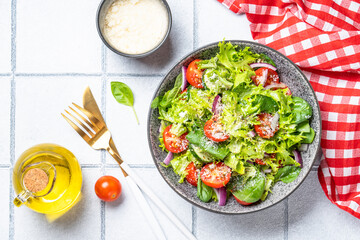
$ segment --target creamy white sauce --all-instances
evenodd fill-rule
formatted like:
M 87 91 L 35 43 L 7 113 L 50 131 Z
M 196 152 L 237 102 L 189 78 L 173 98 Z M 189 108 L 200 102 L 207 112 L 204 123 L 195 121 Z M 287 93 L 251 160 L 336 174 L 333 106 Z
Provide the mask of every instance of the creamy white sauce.
M 105 37 L 112 47 L 123 53 L 132 54 L 139 54 L 147 52 L 155 48 L 163 39 L 167 31 L 169 22 L 167 9 L 161 0 L 116 0 L 110 7 L 105 17 L 104 32 Z

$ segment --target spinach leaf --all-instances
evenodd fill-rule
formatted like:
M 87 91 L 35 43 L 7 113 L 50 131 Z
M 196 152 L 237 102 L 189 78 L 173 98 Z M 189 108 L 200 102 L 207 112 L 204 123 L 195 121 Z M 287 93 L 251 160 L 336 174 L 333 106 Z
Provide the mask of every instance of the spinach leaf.
M 182 73 L 181 73 L 177 76 L 173 89 L 170 90 L 166 92 L 159 103 L 160 106 L 164 108 L 168 107 L 171 103 L 172 100 L 176 98 L 181 91 L 182 79 Z
M 200 176 L 199 175 L 197 186 L 197 195 L 200 200 L 204 202 L 209 202 L 212 198 L 214 194 L 214 190 L 210 187 L 204 184 L 201 180 Z
M 269 97 L 262 95 L 256 95 L 255 99 L 253 103 L 254 107 L 255 105 L 259 105 L 260 111 L 263 112 L 272 113 L 277 111 L 278 110 L 278 106 L 275 100 L 270 97 Z
M 300 132 L 309 133 L 311 128 L 310 129 L 309 121 L 305 121 L 301 123 L 297 126 L 297 131 Z
M 301 168 L 296 166 L 286 166 L 284 167 L 279 169 L 275 176 L 275 182 L 281 181 L 285 183 L 289 183 L 295 180 L 298 176 L 301 170 Z
M 293 97 L 293 106 L 292 113 L 294 117 L 293 122 L 294 123 L 300 123 L 309 119 L 312 115 L 312 109 L 311 107 L 306 101 L 299 97 Z
M 163 96 L 158 96 L 152 101 L 151 106 L 151 108 L 154 109 L 158 108 L 160 104 L 162 97 Z
M 210 154 L 217 159 L 221 159 L 220 160 L 224 159 L 229 152 L 229 151 L 226 146 L 226 145 L 220 143 L 216 143 L 210 140 L 206 137 L 201 129 L 194 129 L 196 130 L 190 132 L 186 137 L 189 141 L 191 143 L 199 147 Z
M 301 141 L 301 143 L 304 143 L 309 144 L 313 142 L 315 135 L 315 131 L 311 128 L 310 127 L 310 132 L 301 134 L 306 137 L 306 138 Z
M 256 170 L 256 173 L 254 177 L 248 178 L 247 179 L 245 175 L 238 175 L 232 179 L 230 183 L 228 184 L 230 189 L 230 190 L 234 196 L 242 201 L 249 203 L 252 203 L 258 201 L 262 196 L 264 192 L 265 188 L 265 178 L 263 174 L 258 170 Z
M 134 113 L 138 124 L 139 124 L 139 121 L 133 105 L 134 103 L 134 99 L 132 91 L 125 83 L 119 82 L 111 82 L 111 90 L 114 97 L 118 103 L 131 107 Z

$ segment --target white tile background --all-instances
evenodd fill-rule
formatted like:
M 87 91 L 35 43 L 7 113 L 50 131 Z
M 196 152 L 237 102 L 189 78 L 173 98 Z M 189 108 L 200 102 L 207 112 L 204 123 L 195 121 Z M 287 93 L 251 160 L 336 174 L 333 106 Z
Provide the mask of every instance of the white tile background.
M 0 239 L 155 239 L 131 196 L 118 168 L 108 154 L 92 151 L 77 135 L 59 115 L 72 101 L 81 103 L 81 95 L 86 86 L 90 86 L 102 110 L 122 156 L 150 185 L 194 234 L 201 239 L 359 239 L 360 221 L 331 204 L 324 195 L 317 180 L 317 167 L 313 168 L 309 176 L 300 188 L 287 199 L 273 207 L 257 213 L 238 216 L 221 215 L 205 211 L 191 205 L 176 194 L 164 181 L 154 167 L 148 147 L 146 133 L 147 112 L 153 92 L 167 71 L 181 58 L 193 50 L 206 44 L 224 39 L 252 40 L 246 17 L 234 14 L 214 0 L 169 0 L 173 18 L 173 27 L 169 38 L 162 48 L 147 58 L 135 60 L 115 55 L 102 44 L 96 32 L 95 23 L 95 13 L 99 0 L 54 1 L 0 0 L 0 183 L 0 207 Z M 24 207 L 16 208 L 11 204 L 14 194 L 11 188 L 12 167 L 18 156 L 28 147 L 43 142 L 52 142 L 65 146 L 76 155 L 83 168 L 83 198 L 66 216 L 51 224 L 47 223 L 44 217 Z M 115 175 L 123 182 L 123 193 L 118 201 L 106 204 L 98 200 L 93 191 L 95 181 L 103 174 Z M 136 124 L 132 110 L 117 103 L 111 95 L 110 81 L 123 81 L 131 87 L 135 96 L 135 107 L 141 124 Z M 168 239 L 185 239 L 179 232 L 158 210 L 155 206 L 151 205 L 165 232 Z

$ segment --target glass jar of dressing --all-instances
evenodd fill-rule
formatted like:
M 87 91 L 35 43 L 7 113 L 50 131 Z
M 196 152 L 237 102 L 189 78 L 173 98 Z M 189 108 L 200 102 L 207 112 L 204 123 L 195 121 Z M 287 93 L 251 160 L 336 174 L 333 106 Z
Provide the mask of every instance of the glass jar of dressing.
M 39 144 L 27 150 L 20 156 L 15 165 L 13 171 L 13 185 L 17 196 L 14 200 L 14 204 L 18 207 L 24 205 L 37 212 L 46 214 L 49 221 L 53 221 L 73 207 L 79 200 L 81 196 L 82 177 L 80 165 L 74 155 L 66 149 L 58 145 L 52 144 Z

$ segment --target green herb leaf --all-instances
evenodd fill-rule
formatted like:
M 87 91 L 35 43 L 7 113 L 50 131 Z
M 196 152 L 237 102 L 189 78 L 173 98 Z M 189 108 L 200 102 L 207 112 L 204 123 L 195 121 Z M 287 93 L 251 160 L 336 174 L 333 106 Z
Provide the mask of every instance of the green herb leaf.
M 129 106 L 132 108 L 136 118 L 138 125 L 139 123 L 139 121 L 137 115 L 133 106 L 134 102 L 134 99 L 132 91 L 125 83 L 119 82 L 111 82 L 111 90 L 113 95 L 117 102 L 124 105 Z
M 204 202 L 208 202 L 212 199 L 214 192 L 214 190 L 210 187 L 204 184 L 201 180 L 200 176 L 199 175 L 197 186 L 197 195 L 200 200 Z
M 239 199 L 248 203 L 252 203 L 258 201 L 262 196 L 264 192 L 265 188 L 265 178 L 261 173 L 259 170 L 254 170 L 256 171 L 255 176 L 248 178 L 245 173 L 245 175 L 238 175 L 234 177 L 228 185 L 228 187 L 235 197 Z M 252 170 L 254 169 L 253 167 Z
M 224 159 L 229 152 L 229 151 L 226 147 L 226 145 L 220 143 L 216 143 L 210 140 L 206 137 L 201 129 L 196 129 L 198 130 L 192 131 L 185 137 L 189 140 L 189 142 L 199 147 L 210 154 L 217 159 Z
M 284 167 L 279 169 L 275 176 L 275 182 L 280 181 L 284 182 L 285 183 L 289 183 L 295 180 L 298 176 L 301 170 L 301 168 L 296 166 L 286 166 Z
M 310 105 L 303 99 L 299 97 L 293 97 L 293 105 L 294 103 L 292 114 L 293 112 L 294 118 L 293 122 L 296 123 L 300 123 L 307 120 L 307 119 L 311 118 L 312 114 L 312 109 Z

